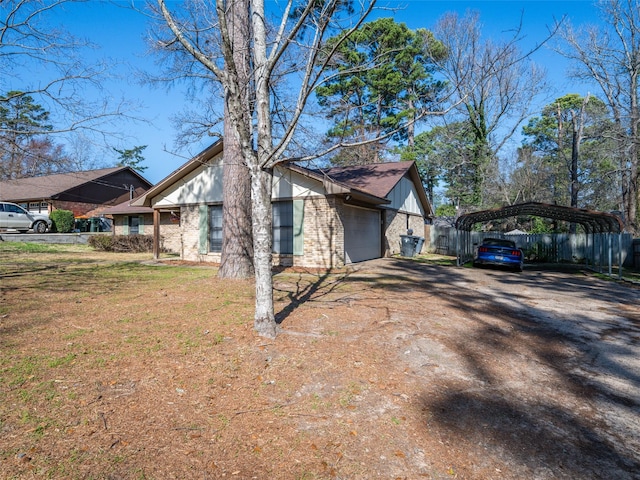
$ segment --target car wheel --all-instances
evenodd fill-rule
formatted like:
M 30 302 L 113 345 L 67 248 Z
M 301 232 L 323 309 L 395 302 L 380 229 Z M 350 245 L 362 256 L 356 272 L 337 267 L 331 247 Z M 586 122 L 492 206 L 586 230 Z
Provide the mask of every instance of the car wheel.
M 41 234 L 46 232 L 47 228 L 47 227 L 46 223 L 42 221 L 39 221 L 35 223 L 33 227 L 34 232 Z

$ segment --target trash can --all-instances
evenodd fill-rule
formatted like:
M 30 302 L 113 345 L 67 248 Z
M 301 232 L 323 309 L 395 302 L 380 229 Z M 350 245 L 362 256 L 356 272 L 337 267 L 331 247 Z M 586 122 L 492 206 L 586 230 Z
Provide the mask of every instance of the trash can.
M 415 253 L 416 255 L 420 254 L 424 243 L 425 239 L 424 237 L 416 237 L 417 239 L 415 249 Z
M 401 255 L 405 257 L 414 257 L 416 250 L 416 245 L 414 239 L 415 237 L 411 235 L 400 235 L 401 239 Z

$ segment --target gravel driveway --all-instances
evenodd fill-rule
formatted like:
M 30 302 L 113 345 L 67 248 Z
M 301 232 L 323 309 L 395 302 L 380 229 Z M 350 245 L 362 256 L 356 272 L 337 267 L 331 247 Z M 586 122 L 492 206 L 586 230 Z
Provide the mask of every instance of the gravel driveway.
M 384 298 L 393 317 L 397 322 L 396 346 L 399 361 L 407 365 L 406 372 L 421 392 L 421 404 L 428 427 L 438 431 L 454 455 L 458 448 L 461 457 L 467 455 L 467 470 L 486 478 L 602 478 L 629 479 L 640 478 L 640 290 L 636 286 L 600 279 L 587 272 L 537 270 L 530 268 L 519 274 L 500 270 L 428 266 L 389 259 L 382 259 L 362 265 L 356 274 L 400 276 L 406 279 L 407 291 Z

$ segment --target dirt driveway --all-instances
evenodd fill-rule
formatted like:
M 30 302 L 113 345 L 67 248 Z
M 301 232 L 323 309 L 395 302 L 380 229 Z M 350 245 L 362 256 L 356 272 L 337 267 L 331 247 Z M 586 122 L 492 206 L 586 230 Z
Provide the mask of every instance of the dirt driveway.
M 365 264 L 353 275 L 403 277 L 393 294 L 386 291 L 381 297 L 371 296 L 370 290 L 354 300 L 379 306 L 383 302 L 395 329 L 390 341 L 406 379 L 413 384 L 426 426 L 437 435 L 449 457 L 464 459 L 456 468 L 464 478 L 522 478 L 625 479 L 640 478 L 640 289 L 632 286 L 602 280 L 580 271 L 559 272 L 529 269 L 521 274 L 489 269 L 441 268 L 385 259 Z

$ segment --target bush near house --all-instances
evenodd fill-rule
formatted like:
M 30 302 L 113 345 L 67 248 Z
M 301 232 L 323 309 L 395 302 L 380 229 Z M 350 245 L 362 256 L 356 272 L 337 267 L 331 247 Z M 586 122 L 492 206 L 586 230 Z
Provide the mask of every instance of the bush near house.
M 51 231 L 55 232 L 62 233 L 68 233 L 72 231 L 74 226 L 74 216 L 72 211 L 66 210 L 55 210 L 50 213 L 50 218 L 53 222 Z
M 153 251 L 153 237 L 145 235 L 94 235 L 89 238 L 88 242 L 90 246 L 97 250 L 113 252 L 135 252 L 140 253 Z

